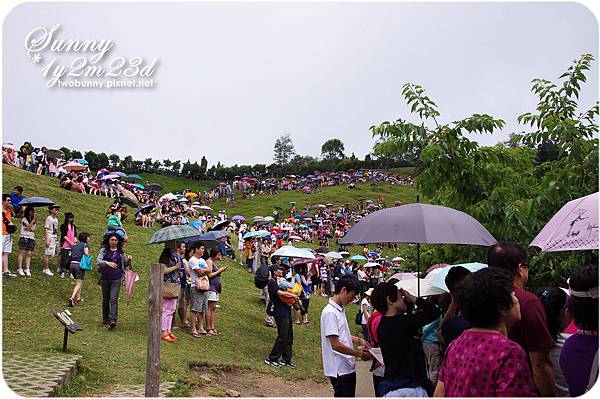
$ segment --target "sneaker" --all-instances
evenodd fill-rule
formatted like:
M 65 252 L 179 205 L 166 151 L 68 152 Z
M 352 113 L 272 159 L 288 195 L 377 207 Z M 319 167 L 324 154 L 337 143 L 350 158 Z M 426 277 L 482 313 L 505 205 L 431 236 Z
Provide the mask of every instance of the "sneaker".
M 266 364 L 276 368 L 281 368 L 282 366 L 277 360 L 269 359 L 271 358 L 267 358 L 264 360 Z
M 108 322 L 108 329 L 114 329 L 116 326 L 116 321 L 112 320 Z
M 7 272 L 3 272 L 3 277 L 16 278 L 17 276 L 17 275 L 9 271 L 5 271 Z
M 70 279 L 74 279 L 74 278 L 72 274 L 68 275 L 70 276 Z
M 52 272 L 51 271 L 48 267 L 48 269 L 45 269 L 43 270 L 43 274 L 50 276 L 52 276 L 55 274 Z
M 25 274 L 23 270 L 22 269 L 18 269 L 18 275 L 23 276 L 25 276 Z
M 59 273 L 59 277 L 62 279 L 64 279 L 65 275 L 64 272 L 60 272 L 62 273 Z
M 281 362 L 283 365 L 288 367 L 294 369 L 297 367 L 292 361 L 288 361 L 290 362 Z
M 31 273 L 29 269 L 25 270 L 25 275 L 31 277 Z

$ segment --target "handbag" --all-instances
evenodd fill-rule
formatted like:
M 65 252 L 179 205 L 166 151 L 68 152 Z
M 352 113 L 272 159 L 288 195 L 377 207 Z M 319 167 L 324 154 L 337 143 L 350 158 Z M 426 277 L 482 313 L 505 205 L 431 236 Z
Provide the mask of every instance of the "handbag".
M 83 270 L 90 271 L 92 270 L 92 261 L 93 257 L 84 254 L 81 259 L 79 267 Z
M 209 289 L 209 278 L 206 276 L 201 276 L 195 280 L 196 289 L 199 291 L 208 291 Z
M 180 294 L 180 283 L 176 283 L 166 282 L 162 281 L 162 295 L 163 299 L 175 299 L 179 298 Z

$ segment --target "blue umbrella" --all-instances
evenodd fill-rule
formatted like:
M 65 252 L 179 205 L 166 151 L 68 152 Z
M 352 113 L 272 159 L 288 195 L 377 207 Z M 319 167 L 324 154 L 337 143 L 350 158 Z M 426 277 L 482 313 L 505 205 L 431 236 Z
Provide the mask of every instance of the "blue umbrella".
M 247 239 L 251 238 L 260 237 L 260 233 L 257 231 L 253 231 L 246 233 L 243 237 L 243 239 Z
M 47 198 L 41 197 L 29 197 L 31 198 L 26 198 L 22 200 L 19 204 L 19 206 L 26 207 L 24 206 L 38 207 L 54 205 L 53 201 Z
M 488 267 L 487 264 L 477 263 L 468 263 L 462 264 L 452 265 L 437 269 L 431 272 L 435 274 L 431 280 L 431 285 L 439 288 L 445 290 L 443 291 L 449 292 L 449 290 L 445 283 L 445 279 L 450 269 L 457 266 L 461 266 L 467 269 L 472 272 Z
M 353 261 L 365 261 L 368 259 L 361 255 L 356 255 L 349 258 L 349 259 Z
M 84 159 L 74 159 L 74 161 L 84 165 L 88 165 L 88 161 L 87 161 Z
M 143 190 L 146 188 L 142 185 L 138 183 L 137 183 L 133 185 L 135 186 L 135 187 L 140 189 Z
M 225 231 L 211 231 L 204 234 L 195 237 L 191 237 L 183 240 L 186 244 L 187 243 L 198 241 L 215 241 L 219 239 L 220 238 L 225 237 L 229 235 L 229 233 Z
M 114 174 L 120 177 L 124 178 L 128 177 L 126 173 L 118 171 L 116 172 L 112 172 L 112 174 Z
M 297 215 L 293 217 L 295 218 L 294 219 L 298 220 L 302 219 L 302 216 L 301 215 Z
M 130 179 L 134 179 L 141 180 L 141 176 L 140 176 L 136 174 L 132 174 L 128 175 L 129 180 Z

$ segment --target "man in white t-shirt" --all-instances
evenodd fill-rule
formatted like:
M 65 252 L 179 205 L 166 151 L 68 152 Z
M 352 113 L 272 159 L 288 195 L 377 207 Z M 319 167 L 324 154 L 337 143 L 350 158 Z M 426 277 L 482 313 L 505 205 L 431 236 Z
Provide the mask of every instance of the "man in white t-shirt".
M 363 338 L 351 336 L 344 308 L 348 304 L 354 300 L 360 289 L 358 279 L 352 275 L 343 275 L 336 283 L 334 295 L 322 311 L 320 320 L 322 353 L 324 374 L 330 378 L 334 391 L 334 397 L 354 397 L 356 384 L 355 357 L 359 357 L 363 360 L 371 360 L 371 356 L 367 349 L 371 347 Z M 354 349 L 353 344 L 361 345 L 363 350 Z
M 60 207 L 57 205 L 53 205 L 49 207 L 50 215 L 46 218 L 44 228 L 45 246 L 44 255 L 42 259 L 43 267 L 43 273 L 52 277 L 53 274 L 50 269 L 48 264 L 49 260 L 49 257 L 55 257 L 58 252 L 58 222 L 57 215 Z

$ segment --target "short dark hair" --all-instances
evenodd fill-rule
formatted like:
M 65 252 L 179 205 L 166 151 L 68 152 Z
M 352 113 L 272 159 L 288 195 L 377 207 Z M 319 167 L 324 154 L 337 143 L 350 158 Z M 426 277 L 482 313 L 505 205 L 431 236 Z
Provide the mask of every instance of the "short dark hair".
M 599 298 L 583 298 L 572 296 L 571 309 L 577 327 L 584 330 L 598 331 L 599 325 Z M 599 277 L 597 264 L 591 264 L 575 271 L 569 281 L 570 288 L 574 291 L 587 291 L 593 288 L 597 288 Z
M 23 187 L 22 187 L 18 185 L 14 187 L 14 191 L 17 191 L 21 193 L 23 192 Z
M 79 236 L 78 234 L 77 238 L 79 241 L 80 242 L 86 242 L 90 237 L 90 233 L 82 232 L 84 233 L 79 233 Z
M 2 194 L 2 202 L 6 201 L 7 198 L 10 198 L 10 195 L 8 194 Z
M 498 243 L 488 248 L 487 253 L 487 262 L 489 267 L 496 268 L 501 268 L 509 271 L 513 277 L 519 264 L 527 264 L 527 253 L 518 243 L 512 242 L 498 242 Z
M 455 291 L 457 287 L 464 279 L 466 277 L 472 273 L 468 269 L 462 266 L 456 266 L 450 268 L 445 278 L 445 283 L 451 294 Z
M 360 283 L 357 277 L 353 275 L 345 275 L 341 277 L 338 280 L 335 285 L 335 289 L 334 293 L 339 294 L 342 288 L 346 288 L 346 292 L 353 292 L 357 295 L 360 291 Z
M 219 249 L 215 248 L 211 248 L 209 251 L 209 256 L 210 258 L 214 258 L 219 254 L 222 252 Z
M 389 297 L 391 301 L 395 302 L 398 298 L 398 289 L 395 284 L 389 282 L 383 282 L 377 285 L 374 289 L 371 295 L 371 305 L 378 311 L 382 314 L 386 312 L 388 308 L 387 300 Z
M 464 279 L 461 289 L 457 293 L 459 305 L 466 320 L 470 322 L 473 327 L 484 328 L 492 328 L 498 325 L 501 316 L 500 311 L 510 309 L 514 306 L 513 299 L 513 276 L 505 269 L 493 267 L 488 267 L 471 274 Z

